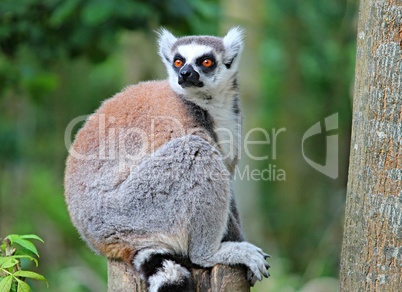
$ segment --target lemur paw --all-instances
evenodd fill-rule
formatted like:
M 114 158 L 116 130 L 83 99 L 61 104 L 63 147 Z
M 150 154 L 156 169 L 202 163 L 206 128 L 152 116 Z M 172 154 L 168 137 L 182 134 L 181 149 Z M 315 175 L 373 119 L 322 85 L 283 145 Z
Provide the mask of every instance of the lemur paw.
M 248 267 L 247 279 L 253 287 L 257 281 L 261 281 L 264 277 L 268 278 L 270 275 L 268 271 L 271 265 L 265 260 L 271 256 L 265 253 L 259 248 L 247 242 L 242 243 L 244 250 L 245 248 L 244 252 L 247 253 L 247 260 L 244 264 Z

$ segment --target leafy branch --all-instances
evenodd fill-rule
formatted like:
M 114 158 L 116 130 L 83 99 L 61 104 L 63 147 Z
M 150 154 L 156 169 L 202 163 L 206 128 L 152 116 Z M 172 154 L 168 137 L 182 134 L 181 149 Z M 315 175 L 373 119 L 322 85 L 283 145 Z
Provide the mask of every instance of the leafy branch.
M 43 281 L 47 283 L 45 277 L 35 272 L 23 270 L 21 266 L 21 259 L 27 259 L 34 262 L 37 268 L 38 264 L 39 253 L 31 240 L 37 240 L 43 242 L 41 238 L 34 234 L 26 235 L 19 235 L 13 234 L 7 236 L 4 240 L 0 240 L 2 243 L 0 247 L 0 292 L 30 292 L 30 287 L 26 282 L 27 278 Z

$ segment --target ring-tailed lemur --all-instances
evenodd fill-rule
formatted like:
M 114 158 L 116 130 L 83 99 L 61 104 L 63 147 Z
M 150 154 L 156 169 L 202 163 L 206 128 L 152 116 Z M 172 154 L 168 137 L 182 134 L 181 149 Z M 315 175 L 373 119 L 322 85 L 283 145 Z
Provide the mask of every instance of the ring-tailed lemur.
M 76 137 L 67 161 L 65 180 L 65 196 L 71 218 L 82 237 L 93 249 L 110 258 L 122 259 L 137 269 L 147 283 L 150 291 L 193 291 L 189 267 L 193 264 L 203 267 L 211 267 L 217 264 L 235 265 L 242 264 L 248 267 L 248 278 L 251 284 L 268 276 L 267 255 L 259 248 L 245 241 L 241 230 L 239 218 L 231 187 L 231 178 L 237 158 L 240 121 L 237 78 L 238 66 L 243 44 L 243 32 L 238 28 L 232 28 L 224 38 L 208 36 L 194 36 L 177 38 L 166 30 L 161 30 L 159 37 L 159 53 L 168 70 L 169 77 L 167 81 L 151 81 L 128 87 L 105 102 L 87 121 Z

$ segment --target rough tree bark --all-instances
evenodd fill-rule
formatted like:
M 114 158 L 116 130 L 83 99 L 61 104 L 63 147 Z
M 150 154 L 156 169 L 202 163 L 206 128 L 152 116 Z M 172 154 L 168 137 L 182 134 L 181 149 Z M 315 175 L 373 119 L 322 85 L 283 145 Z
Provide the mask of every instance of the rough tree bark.
M 250 286 L 246 279 L 246 270 L 242 267 L 232 267 L 217 265 L 210 270 L 198 269 L 193 269 L 192 272 L 193 278 L 196 284 L 196 292 L 246 292 L 250 291 Z M 146 284 L 141 280 L 139 275 L 134 269 L 123 262 L 108 260 L 108 292 L 146 292 Z
M 401 291 L 402 279 L 402 114 L 402 0 L 379 1 L 362 0 L 360 6 L 358 33 L 352 136 L 344 236 L 343 243 L 340 274 L 341 291 Z

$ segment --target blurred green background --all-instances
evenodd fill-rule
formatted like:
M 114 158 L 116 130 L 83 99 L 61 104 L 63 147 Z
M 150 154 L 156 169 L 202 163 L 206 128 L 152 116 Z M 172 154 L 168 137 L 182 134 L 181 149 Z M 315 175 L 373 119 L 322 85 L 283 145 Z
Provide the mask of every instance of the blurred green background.
M 246 29 L 246 43 L 240 67 L 239 82 L 241 87 L 245 134 L 252 128 L 262 128 L 270 134 L 283 128 L 275 143 L 249 145 L 247 150 L 255 156 L 269 156 L 262 160 L 249 159 L 244 153 L 240 170 L 272 170 L 267 180 L 246 178 L 236 180 L 236 190 L 245 231 L 249 240 L 271 254 L 271 278 L 257 284 L 253 291 L 337 291 L 337 277 L 341 244 L 350 133 L 357 12 L 357 2 L 352 0 L 323 1 L 319 0 L 292 1 L 256 0 L 137 1 L 127 0 L 0 0 L 0 237 L 13 233 L 36 233 L 46 241 L 38 246 L 41 255 L 39 270 L 49 279 L 50 289 L 41 283 L 32 283 L 35 291 L 106 291 L 107 275 L 106 261 L 89 250 L 81 240 L 69 220 L 63 197 L 63 174 L 67 152 L 64 137 L 66 127 L 73 118 L 92 113 L 103 101 L 127 85 L 144 80 L 166 78 L 165 70 L 157 54 L 155 29 L 165 26 L 177 35 L 196 34 L 224 35 L 230 26 L 239 25 Z M 302 135 L 313 125 L 334 113 L 339 114 L 339 127 L 331 133 L 338 135 L 338 178 L 332 179 L 312 168 L 302 156 Z M 326 137 L 324 133 L 310 138 L 305 144 L 305 155 L 323 166 L 326 156 Z M 253 131 L 248 141 L 261 141 L 265 139 L 262 131 Z M 278 180 L 278 172 L 285 173 L 285 180 Z

